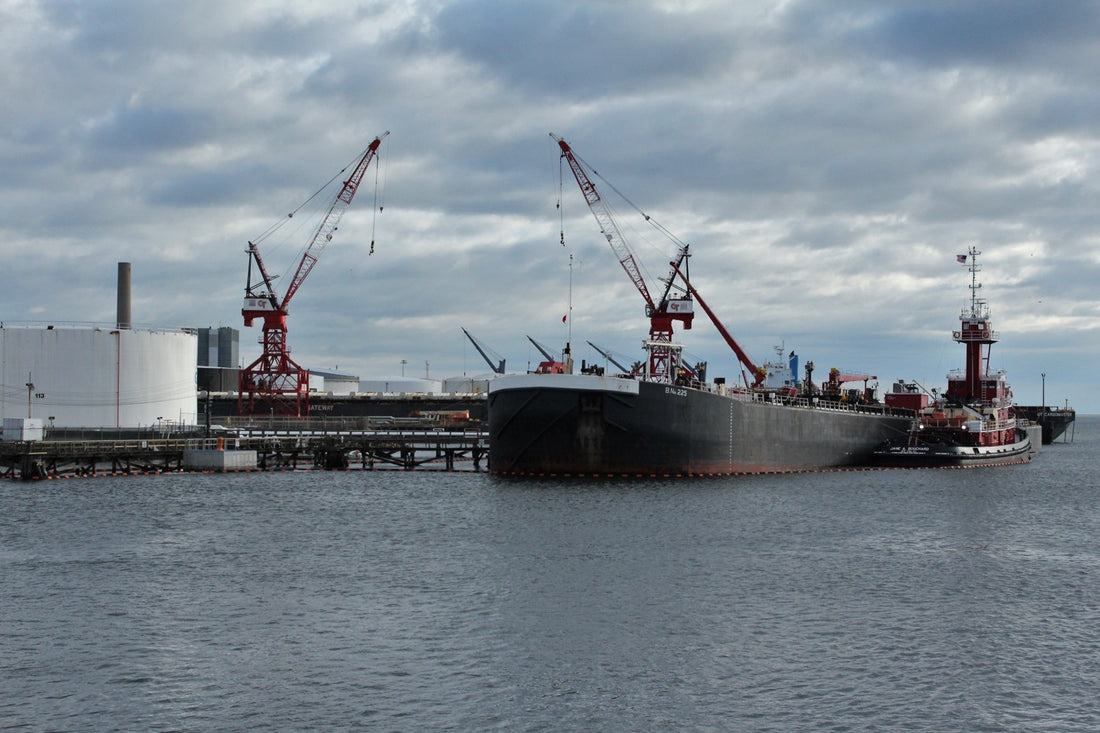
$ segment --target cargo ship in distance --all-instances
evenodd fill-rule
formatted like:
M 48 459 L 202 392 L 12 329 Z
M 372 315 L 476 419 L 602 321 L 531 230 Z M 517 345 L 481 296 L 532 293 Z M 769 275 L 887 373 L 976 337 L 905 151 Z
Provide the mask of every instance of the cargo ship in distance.
M 644 357 L 630 373 L 608 375 L 601 368 L 581 366 L 580 373 L 574 375 L 567 343 L 562 373 L 501 376 L 490 382 L 488 395 L 489 469 L 493 474 L 525 476 L 616 476 L 721 475 L 801 471 L 868 463 L 877 444 L 907 431 L 914 411 L 879 405 L 868 382 L 876 377 L 831 371 L 828 383 L 819 389 L 812 382 L 812 362 L 800 384 L 795 363 L 755 366 L 708 306 L 688 279 L 688 245 L 678 242 L 678 252 L 658 297 L 652 297 L 621 231 L 591 178 L 594 172 L 563 139 L 553 136 L 606 240 L 643 299 L 650 322 L 649 338 L 643 342 Z M 683 359 L 682 345 L 673 342 L 673 323 L 690 330 L 696 302 L 702 307 L 742 365 L 743 384 L 730 385 L 719 379 L 707 382 L 705 364 L 688 365 Z M 847 383 L 863 380 L 863 389 L 846 389 Z M 645 221 L 668 234 L 647 215 Z
M 1012 394 L 1003 371 L 991 372 L 989 365 L 989 347 L 998 340 L 990 322 L 989 311 L 985 300 L 976 296 L 981 285 L 977 281 L 979 250 L 972 246 L 966 255 L 958 255 L 959 262 L 969 262 L 971 299 L 969 306 L 961 312 L 959 330 L 953 332 L 953 339 L 966 347 L 965 369 L 949 373 L 946 393 L 928 392 L 915 383 L 899 381 L 885 397 L 887 405 L 912 408 L 919 412 L 905 436 L 887 440 L 875 450 L 876 464 L 898 467 L 970 467 L 1006 465 L 1029 462 L 1032 454 L 1032 443 L 1025 425 L 1017 420 Z
M 1070 442 L 1070 435 L 1066 433 L 1075 425 L 1075 409 L 1069 406 L 1068 399 L 1063 407 L 1043 405 L 1016 405 L 1016 415 L 1040 426 L 1042 444 L 1049 445 L 1061 438 L 1066 442 Z

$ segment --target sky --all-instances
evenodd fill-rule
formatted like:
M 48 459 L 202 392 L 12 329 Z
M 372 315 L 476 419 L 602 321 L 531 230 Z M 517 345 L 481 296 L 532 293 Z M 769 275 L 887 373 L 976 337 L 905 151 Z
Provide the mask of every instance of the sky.
M 0 262 L 0 319 L 10 325 L 114 323 L 117 262 L 132 262 L 135 327 L 236 327 L 245 364 L 259 355 L 260 327 L 244 328 L 240 313 L 248 263 L 245 248 L 276 224 L 284 224 L 258 247 L 283 288 L 313 233 L 287 216 L 389 130 L 333 240 L 289 305 L 288 344 L 303 366 L 373 377 L 483 375 L 489 369 L 461 329 L 522 373 L 542 359 L 527 337 L 557 350 L 570 340 L 575 361 L 605 363 L 587 341 L 634 362 L 649 331 L 643 300 L 601 234 L 549 133 L 560 135 L 587 162 L 652 290 L 660 290 L 676 247 L 652 222 L 689 244 L 691 282 L 756 363 L 768 361 L 779 347 L 817 366 L 876 375 L 883 389 L 899 377 L 941 389 L 965 353 L 950 337 L 971 297 L 969 270 L 955 256 L 978 248 L 982 289 L 998 335 L 989 366 L 1005 370 L 1019 403 L 1065 405 L 1100 414 L 1094 372 L 1100 356 L 1100 4 L 1093 2 L 602 0 L 329 0 L 231 0 L 155 3 L 144 0 L 0 0 Z M 737 359 L 702 312 L 691 330 L 676 333 L 690 362 L 707 361 L 709 376 L 738 380 Z

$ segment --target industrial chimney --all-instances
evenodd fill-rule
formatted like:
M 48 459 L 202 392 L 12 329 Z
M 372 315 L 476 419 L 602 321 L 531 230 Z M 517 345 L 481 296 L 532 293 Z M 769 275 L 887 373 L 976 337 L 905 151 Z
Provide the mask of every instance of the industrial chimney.
M 131 317 L 131 262 L 118 262 L 117 304 L 117 329 L 122 330 L 128 330 L 132 328 Z

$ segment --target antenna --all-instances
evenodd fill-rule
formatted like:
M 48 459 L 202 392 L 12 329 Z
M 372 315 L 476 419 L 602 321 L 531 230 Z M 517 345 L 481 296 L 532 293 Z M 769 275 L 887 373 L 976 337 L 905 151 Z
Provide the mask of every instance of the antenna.
M 981 266 L 977 261 L 977 257 L 982 252 L 972 245 L 968 250 L 969 258 L 969 270 L 971 274 L 971 283 L 969 287 L 971 292 L 971 296 L 970 317 L 977 319 L 989 317 L 985 307 L 986 303 L 985 299 L 978 297 L 978 292 L 982 286 L 977 280 L 977 273 L 981 271 Z

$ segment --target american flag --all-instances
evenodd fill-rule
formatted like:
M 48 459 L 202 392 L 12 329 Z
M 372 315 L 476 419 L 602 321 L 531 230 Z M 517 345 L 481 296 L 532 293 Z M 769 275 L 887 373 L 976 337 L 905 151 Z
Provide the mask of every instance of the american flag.
M 960 263 L 965 264 L 967 260 L 967 255 L 965 254 L 960 254 L 956 256 L 957 262 Z

